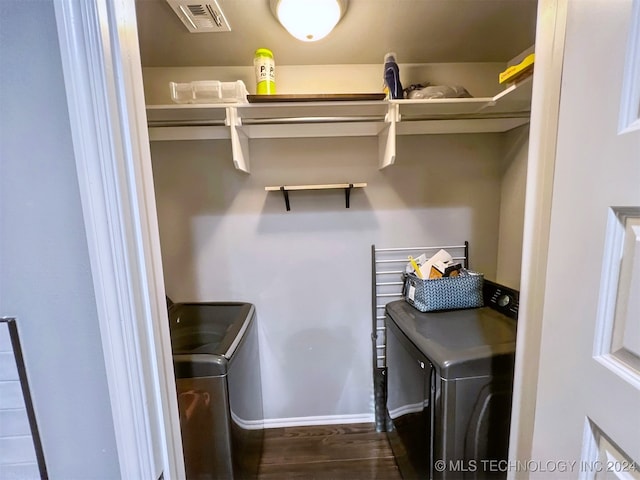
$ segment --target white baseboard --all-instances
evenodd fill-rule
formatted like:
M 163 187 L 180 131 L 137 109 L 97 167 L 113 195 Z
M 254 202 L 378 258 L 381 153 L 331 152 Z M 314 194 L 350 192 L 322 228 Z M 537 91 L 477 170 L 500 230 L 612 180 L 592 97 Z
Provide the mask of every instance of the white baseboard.
M 337 415 L 319 416 L 266 419 L 264 421 L 264 428 L 275 428 L 287 427 L 310 426 L 343 424 L 366 423 L 372 423 L 376 420 L 373 414 L 365 413 L 367 414 L 345 415 Z

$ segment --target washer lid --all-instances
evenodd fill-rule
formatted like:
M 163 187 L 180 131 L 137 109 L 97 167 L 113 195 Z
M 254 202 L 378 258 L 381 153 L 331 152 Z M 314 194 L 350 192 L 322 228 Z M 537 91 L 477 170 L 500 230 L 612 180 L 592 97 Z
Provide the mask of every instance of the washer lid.
M 248 326 L 255 315 L 255 308 L 251 303 L 229 302 L 206 302 L 202 303 L 175 303 L 170 306 L 168 312 L 175 373 L 177 378 L 186 378 L 222 375 L 227 373 L 227 364 L 231 359 Z
M 403 300 L 387 303 L 386 310 L 389 318 L 430 361 L 443 378 L 452 379 L 473 376 L 510 374 L 513 368 L 516 337 L 516 322 L 502 314 L 486 307 L 471 309 L 421 313 Z

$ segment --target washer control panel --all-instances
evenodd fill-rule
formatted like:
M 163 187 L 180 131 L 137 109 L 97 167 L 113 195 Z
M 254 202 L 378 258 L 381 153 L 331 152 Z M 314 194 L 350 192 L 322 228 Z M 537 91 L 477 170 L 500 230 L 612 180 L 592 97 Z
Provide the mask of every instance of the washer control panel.
M 517 320 L 519 304 L 519 292 L 510 288 L 485 279 L 483 285 L 483 294 L 485 306 L 489 307 L 513 319 Z

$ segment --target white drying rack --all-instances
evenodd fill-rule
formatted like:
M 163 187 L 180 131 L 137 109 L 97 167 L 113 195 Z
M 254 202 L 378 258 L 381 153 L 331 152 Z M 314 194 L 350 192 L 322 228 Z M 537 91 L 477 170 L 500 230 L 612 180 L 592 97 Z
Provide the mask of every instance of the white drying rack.
M 409 255 L 416 257 L 423 253 L 429 258 L 442 248 L 452 255 L 454 260 L 462 261 L 465 268 L 469 268 L 468 241 L 461 245 L 413 247 L 376 248 L 375 244 L 371 246 L 372 270 L 372 330 L 373 370 L 376 430 L 385 432 L 386 426 L 386 345 L 385 310 L 387 303 L 396 300 L 402 299 L 403 281 L 403 276 Z

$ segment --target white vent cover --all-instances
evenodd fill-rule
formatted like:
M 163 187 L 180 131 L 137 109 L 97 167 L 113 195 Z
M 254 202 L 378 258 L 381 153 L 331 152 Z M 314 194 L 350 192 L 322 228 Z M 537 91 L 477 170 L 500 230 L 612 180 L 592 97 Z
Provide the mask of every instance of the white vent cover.
M 229 32 L 231 29 L 217 1 L 218 0 L 210 0 L 206 2 L 199 2 L 192 0 L 167 0 L 168 3 L 180 19 L 185 25 L 191 33 Z

